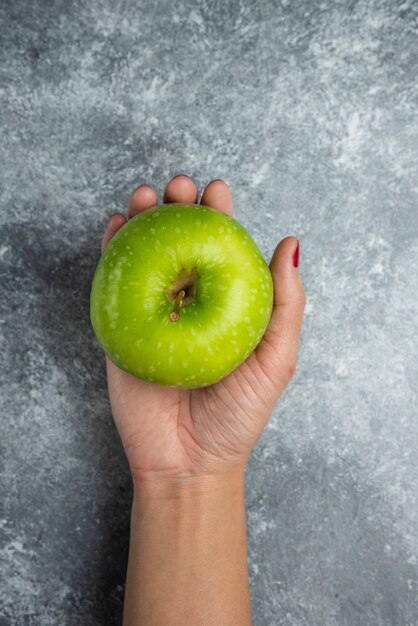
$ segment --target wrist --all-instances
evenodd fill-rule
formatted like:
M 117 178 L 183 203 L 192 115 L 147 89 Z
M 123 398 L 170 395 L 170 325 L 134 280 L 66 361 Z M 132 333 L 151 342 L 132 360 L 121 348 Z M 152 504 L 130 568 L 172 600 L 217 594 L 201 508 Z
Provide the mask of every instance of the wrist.
M 229 471 L 216 474 L 208 474 L 166 475 L 151 473 L 144 474 L 133 479 L 134 495 L 134 501 L 139 505 L 146 502 L 156 502 L 167 501 L 217 499 L 232 497 L 243 495 L 245 466 Z
M 198 538 L 208 533 L 210 528 L 231 524 L 235 520 L 245 517 L 244 472 L 216 476 L 201 476 L 179 480 L 179 479 L 143 481 L 134 485 L 134 493 L 131 518 L 131 532 L 148 533 L 147 529 L 152 529 L 151 532 L 170 532 L 178 546 L 182 546 L 181 537 L 188 544 L 192 541 L 192 537 Z

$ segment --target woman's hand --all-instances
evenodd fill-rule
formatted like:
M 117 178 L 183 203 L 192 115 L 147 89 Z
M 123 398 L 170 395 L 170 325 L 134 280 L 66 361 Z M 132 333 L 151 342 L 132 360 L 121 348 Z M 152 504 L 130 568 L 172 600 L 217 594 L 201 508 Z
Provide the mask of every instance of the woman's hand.
M 130 545 L 124 609 L 124 626 L 217 626 L 230 625 L 251 626 L 251 611 L 248 578 L 244 493 L 244 469 L 249 455 L 277 400 L 294 373 L 305 302 L 305 297 L 298 270 L 298 240 L 289 236 L 277 246 L 270 265 L 275 291 L 273 312 L 269 326 L 260 344 L 244 363 L 218 383 L 204 388 L 187 390 L 159 386 L 135 378 L 118 368 L 107 358 L 108 385 L 113 415 L 129 461 L 134 483 Z M 200 203 L 232 215 L 232 198 L 228 186 L 222 180 L 213 180 L 204 190 Z M 165 188 L 164 202 L 196 203 L 199 191 L 188 176 L 176 176 Z M 142 185 L 132 193 L 128 208 L 129 218 L 158 204 L 157 194 L 150 186 Z M 103 251 L 112 236 L 127 222 L 123 215 L 115 214 L 110 220 L 103 239 Z
M 173 481 L 180 483 L 195 478 L 206 480 L 224 474 L 233 474 L 242 470 L 259 435 L 269 418 L 276 402 L 294 374 L 305 301 L 305 295 L 298 269 L 298 240 L 288 236 L 277 246 L 270 263 L 274 284 L 274 305 L 270 324 L 260 344 L 241 366 L 214 385 L 198 389 L 184 390 L 159 386 L 135 378 L 117 367 L 107 358 L 108 385 L 113 415 L 129 461 L 134 485 L 160 484 Z M 164 202 L 196 203 L 199 191 L 189 177 L 183 175 L 172 178 L 164 191 Z M 204 190 L 200 203 L 232 215 L 232 197 L 228 186 L 221 180 L 213 180 Z M 147 185 L 141 185 L 133 193 L 128 204 L 128 219 L 158 204 L 157 193 Z M 111 217 L 103 238 L 102 251 L 127 218 L 118 213 Z

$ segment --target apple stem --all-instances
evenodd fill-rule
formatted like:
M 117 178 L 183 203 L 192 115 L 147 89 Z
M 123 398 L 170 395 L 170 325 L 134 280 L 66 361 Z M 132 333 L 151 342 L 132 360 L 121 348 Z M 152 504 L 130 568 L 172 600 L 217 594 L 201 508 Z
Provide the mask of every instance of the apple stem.
M 169 316 L 170 321 L 175 322 L 180 318 L 180 316 L 179 312 L 185 295 L 185 291 L 184 290 L 180 290 L 177 295 L 174 302 L 174 306 Z

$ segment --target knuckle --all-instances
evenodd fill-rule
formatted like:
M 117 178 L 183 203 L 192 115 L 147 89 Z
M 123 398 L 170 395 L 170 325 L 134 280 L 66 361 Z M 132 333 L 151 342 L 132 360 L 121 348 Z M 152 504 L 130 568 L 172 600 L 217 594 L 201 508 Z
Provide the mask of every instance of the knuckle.
M 301 287 L 300 293 L 299 293 L 297 298 L 296 299 L 296 303 L 302 307 L 305 307 L 307 299 L 306 297 L 306 293 L 303 287 Z
M 282 379 L 286 384 L 290 382 L 293 378 L 296 372 L 297 367 L 297 363 L 296 359 L 293 359 L 282 365 L 281 369 L 280 376 Z
M 293 378 L 296 372 L 297 365 L 296 360 L 291 360 L 287 365 L 285 375 L 286 373 L 286 379 L 290 382 Z

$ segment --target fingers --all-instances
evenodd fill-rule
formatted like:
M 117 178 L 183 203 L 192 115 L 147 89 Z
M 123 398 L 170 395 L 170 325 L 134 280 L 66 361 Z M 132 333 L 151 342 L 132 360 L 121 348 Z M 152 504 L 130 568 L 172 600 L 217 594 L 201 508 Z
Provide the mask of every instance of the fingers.
M 202 195 L 201 204 L 207 206 L 214 208 L 231 216 L 233 212 L 233 207 L 232 194 L 229 187 L 226 182 L 220 179 L 217 179 L 210 182 L 206 187 Z
M 182 174 L 172 178 L 165 188 L 164 195 L 164 203 L 196 203 L 198 199 L 198 190 L 195 184 L 189 176 Z M 232 215 L 233 206 L 232 201 L 232 194 L 227 184 L 223 180 L 217 179 L 210 182 L 206 187 L 202 195 L 201 204 L 214 208 L 227 214 Z M 149 185 L 143 184 L 135 189 L 129 199 L 127 212 L 129 219 L 141 212 L 150 209 L 158 204 L 158 196 L 155 190 Z M 121 213 L 115 213 L 110 219 L 102 241 L 102 253 L 114 234 L 126 223 L 126 219 Z
M 164 203 L 177 203 L 192 204 L 197 202 L 198 196 L 198 189 L 189 176 L 183 174 L 173 177 L 167 185 L 164 194 Z
M 126 217 L 119 213 L 114 213 L 111 217 L 108 223 L 107 227 L 103 236 L 101 247 L 101 252 L 103 253 L 108 244 L 111 239 L 116 233 L 126 222 Z
M 127 210 L 129 218 L 133 217 L 142 211 L 149 209 L 158 204 L 158 197 L 156 192 L 153 188 L 148 185 L 143 184 L 136 188 L 130 197 L 128 204 L 128 210 Z
M 185 204 L 192 204 L 197 202 L 199 192 L 191 177 L 181 174 L 171 179 L 164 191 L 164 203 L 181 202 Z M 231 191 L 225 181 L 217 179 L 210 182 L 206 187 L 202 195 L 201 204 L 208 206 L 228 214 L 232 216 L 232 196 Z M 130 196 L 128 204 L 128 220 L 142 211 L 150 209 L 158 204 L 158 196 L 156 191 L 148 185 L 139 185 Z M 102 240 L 102 253 L 111 239 L 126 222 L 126 218 L 120 213 L 114 213 L 109 221 Z
M 198 198 L 198 190 L 195 184 L 189 176 L 182 174 L 172 178 L 165 188 L 164 195 L 164 203 L 196 203 Z M 230 190 L 226 182 L 220 179 L 215 179 L 207 185 L 202 195 L 201 204 L 214 208 L 227 214 L 232 215 L 233 208 L 232 195 Z M 129 199 L 128 208 L 128 217 L 132 217 L 140 212 L 156 206 L 158 202 L 158 197 L 156 191 L 148 185 L 143 184 L 136 188 Z
M 287 237 L 278 245 L 273 255 L 270 266 L 274 284 L 274 303 L 272 315 L 268 328 L 261 342 L 254 353 L 257 361 L 269 379 L 274 383 L 279 395 L 293 376 L 296 368 L 298 346 L 301 330 L 306 297 L 297 266 L 299 259 L 298 240 L 294 237 Z

